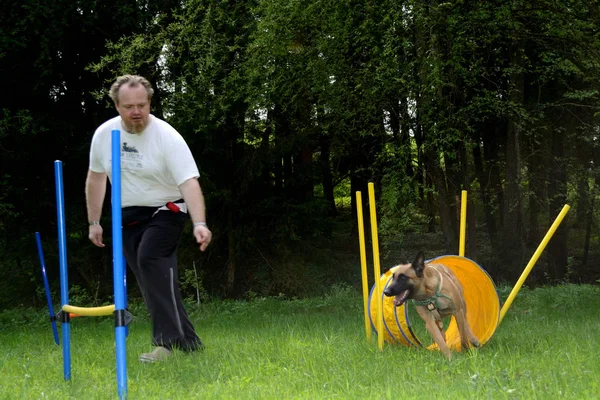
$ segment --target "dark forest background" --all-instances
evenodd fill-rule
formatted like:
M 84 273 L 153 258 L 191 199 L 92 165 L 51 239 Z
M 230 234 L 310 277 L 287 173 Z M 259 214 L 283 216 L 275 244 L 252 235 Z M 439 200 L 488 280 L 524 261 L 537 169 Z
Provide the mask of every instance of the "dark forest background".
M 354 0 L 143 1 L 123 0 L 3 0 L 0 10 L 0 304 L 45 305 L 34 232 L 41 233 L 52 290 L 58 292 L 57 222 L 53 161 L 63 160 L 69 280 L 75 301 L 94 303 L 110 301 L 112 290 L 112 252 L 95 248 L 88 240 L 84 190 L 90 140 L 97 125 L 116 114 L 106 91 L 119 74 L 134 73 L 146 76 L 156 88 L 152 113 L 169 121 L 185 137 L 199 164 L 214 241 L 205 255 L 198 251 L 188 231 L 180 248 L 181 283 L 189 296 L 247 297 L 268 295 L 305 296 L 339 283 L 360 286 L 355 191 L 362 191 L 368 226 L 368 182 L 375 183 L 383 268 L 426 249 L 427 255 L 457 254 L 461 190 L 469 191 L 467 256 L 482 265 L 498 283 L 515 281 L 565 203 L 572 207 L 527 282 L 534 285 L 567 282 L 598 282 L 600 258 L 597 203 L 600 180 L 600 7 L 595 0 L 474 1 Z M 103 222 L 110 245 L 110 200 L 106 201 Z

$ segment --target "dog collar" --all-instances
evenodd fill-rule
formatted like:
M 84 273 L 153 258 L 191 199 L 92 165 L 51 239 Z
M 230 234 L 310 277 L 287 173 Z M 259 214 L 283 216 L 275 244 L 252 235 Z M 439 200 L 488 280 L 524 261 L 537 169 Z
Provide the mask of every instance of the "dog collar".
M 440 281 L 436 290 L 436 293 L 431 297 L 424 300 L 419 301 L 419 300 L 412 299 L 413 303 L 418 306 L 426 306 L 429 311 L 433 312 L 437 309 L 440 309 L 440 304 L 439 306 L 438 300 L 441 296 L 449 300 L 453 300 L 450 297 L 440 292 L 443 282 L 443 276 L 441 272 L 431 265 L 430 267 L 437 271 L 440 276 Z

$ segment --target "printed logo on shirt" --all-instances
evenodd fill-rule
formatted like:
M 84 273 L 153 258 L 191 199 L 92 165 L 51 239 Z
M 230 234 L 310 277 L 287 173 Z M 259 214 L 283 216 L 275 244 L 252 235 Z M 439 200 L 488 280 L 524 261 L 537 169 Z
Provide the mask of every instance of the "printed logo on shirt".
M 128 142 L 123 142 L 122 152 L 138 153 L 138 150 L 133 146 L 129 147 L 127 143 Z
M 138 150 L 133 146 L 128 146 L 127 142 L 123 142 L 121 158 L 122 169 L 127 170 L 139 170 L 143 168 L 143 162 L 144 158 L 143 154 L 140 154 Z

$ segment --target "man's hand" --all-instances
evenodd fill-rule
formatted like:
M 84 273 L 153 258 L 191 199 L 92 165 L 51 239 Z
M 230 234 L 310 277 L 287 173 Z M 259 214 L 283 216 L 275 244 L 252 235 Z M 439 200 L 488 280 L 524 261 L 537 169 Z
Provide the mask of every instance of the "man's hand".
M 103 228 L 99 225 L 90 225 L 89 228 L 89 232 L 88 237 L 92 243 L 98 247 L 105 247 L 104 243 L 103 242 Z
M 212 239 L 212 233 L 206 226 L 202 225 L 195 225 L 193 231 L 194 236 L 198 244 L 200 244 L 200 251 L 204 251 L 210 243 Z

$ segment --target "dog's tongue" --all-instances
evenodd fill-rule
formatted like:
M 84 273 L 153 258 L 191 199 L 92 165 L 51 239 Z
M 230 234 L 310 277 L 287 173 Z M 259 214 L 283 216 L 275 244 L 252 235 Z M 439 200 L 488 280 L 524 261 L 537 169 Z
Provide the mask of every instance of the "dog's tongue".
M 399 294 L 395 296 L 394 301 L 394 305 L 397 307 L 403 304 L 406 300 L 408 296 L 409 292 L 408 288 L 407 290 L 405 290 Z

